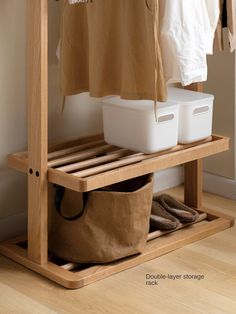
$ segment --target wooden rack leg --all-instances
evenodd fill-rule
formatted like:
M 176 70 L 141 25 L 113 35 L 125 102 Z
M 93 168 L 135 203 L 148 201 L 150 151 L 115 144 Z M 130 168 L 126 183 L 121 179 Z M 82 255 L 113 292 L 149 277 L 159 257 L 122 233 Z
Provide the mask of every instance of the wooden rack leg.
M 41 265 L 46 264 L 48 260 L 47 251 L 47 244 L 48 240 L 47 233 L 48 226 L 47 225 L 48 208 L 47 201 L 48 200 L 47 191 L 48 186 L 47 179 L 48 134 L 48 42 L 48 0 L 27 0 L 28 36 L 28 139 L 29 163 L 28 176 L 28 256 L 30 260 Z
M 199 92 L 203 92 L 203 83 L 193 83 L 187 86 L 185 86 L 185 89 Z
M 184 185 L 184 200 L 186 205 L 197 208 L 201 208 L 202 206 L 202 160 L 195 160 L 188 163 L 184 164 L 184 172 L 185 176 Z M 185 87 L 185 89 L 191 90 L 193 91 L 202 92 L 203 90 L 203 83 L 194 83 Z
M 202 161 L 203 160 L 199 159 L 184 164 L 184 175 L 185 179 L 184 186 L 184 196 L 185 204 L 189 206 L 197 208 L 201 208 L 202 206 Z

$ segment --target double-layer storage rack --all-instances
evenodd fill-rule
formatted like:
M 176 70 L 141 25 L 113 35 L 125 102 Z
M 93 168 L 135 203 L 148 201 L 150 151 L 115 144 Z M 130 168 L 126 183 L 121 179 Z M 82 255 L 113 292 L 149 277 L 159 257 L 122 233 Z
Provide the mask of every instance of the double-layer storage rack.
M 233 218 L 211 209 L 202 208 L 202 158 L 225 151 L 229 149 L 229 139 L 222 136 L 214 135 L 210 138 L 200 142 L 187 145 L 179 145 L 169 150 L 159 153 L 148 155 L 133 152 L 106 144 L 102 135 L 96 135 L 52 146 L 48 150 L 48 0 L 27 0 L 28 58 L 28 152 L 17 153 L 9 156 L 8 161 L 9 166 L 28 175 L 28 234 L 0 244 L 0 252 L 11 259 L 70 289 L 79 288 L 93 282 L 157 257 L 166 253 L 230 227 L 233 223 Z M 201 214 L 198 223 L 186 227 L 180 230 L 170 233 L 155 231 L 149 234 L 147 245 L 143 253 L 104 265 L 81 265 L 62 260 L 48 253 L 48 190 L 49 184 L 58 184 L 79 192 L 89 191 L 118 182 L 170 167 L 184 164 L 185 181 L 184 190 L 184 200 L 186 204 L 198 209 Z M 201 90 L 201 84 L 196 84 L 189 87 L 194 90 Z

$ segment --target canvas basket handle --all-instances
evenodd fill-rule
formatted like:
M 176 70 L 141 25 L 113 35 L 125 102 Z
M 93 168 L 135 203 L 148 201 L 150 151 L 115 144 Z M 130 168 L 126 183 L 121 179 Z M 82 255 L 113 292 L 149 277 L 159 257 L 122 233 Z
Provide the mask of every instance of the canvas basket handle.
M 55 191 L 55 193 L 54 204 L 57 211 L 60 215 L 60 216 L 66 220 L 71 221 L 77 220 L 79 218 L 83 215 L 88 199 L 88 194 L 90 193 L 82 193 L 83 202 L 83 206 L 82 209 L 79 210 L 79 213 L 71 217 L 68 217 L 64 216 L 61 210 L 61 206 L 63 199 L 65 191 L 65 187 L 58 185 L 54 185 Z

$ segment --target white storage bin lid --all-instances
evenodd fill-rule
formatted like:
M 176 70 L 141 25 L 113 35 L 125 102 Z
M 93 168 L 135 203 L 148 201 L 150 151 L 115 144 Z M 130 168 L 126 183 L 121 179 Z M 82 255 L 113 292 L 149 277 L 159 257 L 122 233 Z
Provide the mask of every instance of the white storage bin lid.
M 207 101 L 205 100 L 212 101 L 214 100 L 214 96 L 210 94 L 193 91 L 190 91 L 185 89 L 173 87 L 168 87 L 168 98 L 170 101 L 174 101 L 181 102 L 181 105 L 186 105 L 200 103 Z
M 118 96 L 113 96 L 115 97 L 107 97 L 107 98 L 103 100 L 103 104 L 124 108 L 136 110 L 145 111 L 153 111 L 154 109 L 154 101 L 150 100 L 130 100 L 122 99 Z M 177 107 L 179 106 L 177 102 L 178 101 L 169 101 L 165 102 L 157 102 L 157 109 L 163 109 L 168 106 L 168 110 L 171 107 Z

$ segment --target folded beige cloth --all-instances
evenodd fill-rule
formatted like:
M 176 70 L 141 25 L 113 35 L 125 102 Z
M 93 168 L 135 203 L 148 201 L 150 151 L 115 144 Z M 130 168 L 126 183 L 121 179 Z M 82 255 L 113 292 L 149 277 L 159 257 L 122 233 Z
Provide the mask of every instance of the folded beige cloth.
M 198 212 L 179 201 L 178 201 L 169 195 L 165 194 L 163 194 L 153 198 L 154 200 L 164 207 L 165 210 L 170 214 L 174 216 L 179 219 L 180 222 L 193 222 L 197 220 L 199 216 Z
M 173 216 L 168 213 L 160 204 L 154 201 L 152 203 L 152 207 L 150 221 L 150 225 L 156 229 L 165 230 L 172 230 L 176 228 L 178 224 L 179 221 Z

